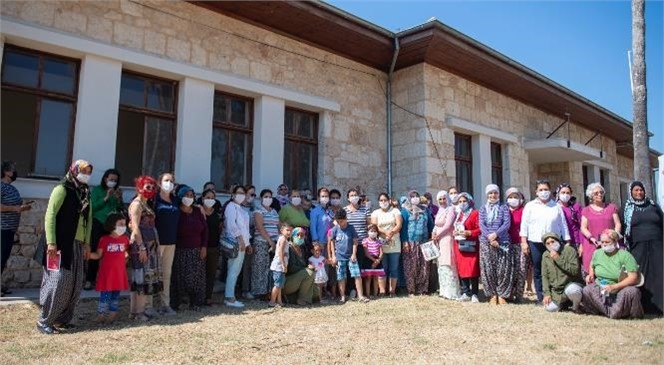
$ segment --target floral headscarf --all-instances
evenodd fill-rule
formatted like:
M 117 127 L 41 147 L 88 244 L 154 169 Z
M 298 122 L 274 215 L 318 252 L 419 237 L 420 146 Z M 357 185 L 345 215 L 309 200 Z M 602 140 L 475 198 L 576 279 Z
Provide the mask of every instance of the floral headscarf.
M 640 187 L 645 191 L 644 185 L 639 181 L 633 181 L 628 188 L 629 192 L 627 200 L 625 204 L 624 212 L 625 228 L 625 236 L 629 237 L 631 233 L 631 223 L 634 210 L 635 211 L 642 211 L 650 205 L 655 205 L 653 200 L 644 195 L 644 200 L 637 200 L 633 198 L 632 194 L 632 190 L 636 187 Z
M 64 178 L 63 184 L 67 187 L 73 189 L 76 193 L 81 206 L 79 213 L 83 216 L 84 221 L 87 225 L 90 207 L 90 190 L 88 185 L 80 182 L 77 178 L 78 174 L 84 169 L 88 168 L 93 169 L 93 167 L 87 160 L 77 160 L 72 163 Z

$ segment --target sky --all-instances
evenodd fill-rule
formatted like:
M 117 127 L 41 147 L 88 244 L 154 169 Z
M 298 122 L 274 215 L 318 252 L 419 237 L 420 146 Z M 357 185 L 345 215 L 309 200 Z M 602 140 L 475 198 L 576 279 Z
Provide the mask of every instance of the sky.
M 328 3 L 393 32 L 407 29 L 425 22 L 432 17 L 486 45 L 628 120 L 632 120 L 632 102 L 627 51 L 631 49 L 631 1 L 443 1 L 328 1 Z M 655 134 L 650 141 L 650 146 L 664 154 L 663 43 L 663 20 L 664 8 L 662 0 L 647 0 L 646 5 L 646 77 L 648 104 L 648 128 Z

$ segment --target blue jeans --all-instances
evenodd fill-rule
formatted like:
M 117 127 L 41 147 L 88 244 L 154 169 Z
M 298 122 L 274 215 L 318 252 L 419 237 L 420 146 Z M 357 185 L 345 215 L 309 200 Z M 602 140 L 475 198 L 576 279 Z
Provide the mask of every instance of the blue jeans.
M 117 312 L 119 309 L 119 301 L 120 291 L 101 291 L 100 295 L 98 307 L 98 313 L 101 314 L 105 313 L 108 311 L 113 312 Z
M 385 253 L 383 256 L 382 263 L 386 276 L 392 279 L 397 279 L 399 276 L 399 263 L 401 254 L 397 252 L 398 253 Z
M 529 248 L 532 261 L 533 265 L 533 277 L 534 279 L 538 302 L 541 302 L 543 299 L 542 276 L 541 272 L 542 256 L 546 252 L 546 248 L 543 243 L 539 242 L 528 241 Z
M 237 258 L 232 259 L 228 259 L 227 266 L 227 274 L 225 286 L 225 298 L 235 298 L 235 288 L 238 277 L 242 269 L 244 260 L 245 252 L 239 250 Z

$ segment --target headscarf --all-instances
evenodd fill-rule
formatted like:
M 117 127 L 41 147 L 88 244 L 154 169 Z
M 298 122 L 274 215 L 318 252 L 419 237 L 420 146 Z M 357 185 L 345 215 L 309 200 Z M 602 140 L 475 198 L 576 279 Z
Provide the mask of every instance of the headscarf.
M 461 222 L 464 222 L 472 211 L 474 207 L 474 200 L 471 194 L 470 194 L 466 192 L 463 192 L 458 195 L 457 202 L 458 202 L 458 198 L 465 197 L 467 200 L 468 204 L 468 208 L 464 211 L 460 211 L 458 217 L 461 216 Z M 458 203 L 457 207 L 459 207 Z
M 629 238 L 631 231 L 631 223 L 634 210 L 635 211 L 642 211 L 650 205 L 655 205 L 653 200 L 644 195 L 644 200 L 637 200 L 633 198 L 632 193 L 633 188 L 640 187 L 645 191 L 644 185 L 639 181 L 633 181 L 628 188 L 629 192 L 625 206 L 624 210 L 625 230 L 625 236 Z
M 193 188 L 190 187 L 190 186 L 183 184 L 178 186 L 177 192 L 176 194 L 179 199 L 182 200 L 182 199 L 189 191 L 193 192 Z
M 560 200 L 559 199 L 559 197 L 560 191 L 564 188 L 569 188 L 571 193 L 573 191 L 569 183 L 562 183 L 555 189 L 556 201 Z M 570 206 L 574 205 L 576 201 L 576 197 L 575 196 L 571 196 L 570 201 L 569 199 L 568 203 Z
M 417 194 L 419 197 L 419 193 L 415 190 L 411 190 L 408 194 L 408 197 L 404 205 L 404 206 L 408 211 L 413 218 L 414 220 L 418 220 L 419 214 L 423 213 L 423 211 L 419 204 L 412 204 L 410 200 L 412 194 Z
M 79 212 L 83 217 L 85 224 L 87 224 L 90 208 L 90 193 L 89 186 L 78 181 L 77 176 L 82 170 L 89 167 L 92 171 L 93 167 L 87 160 L 77 160 L 72 163 L 64 178 L 63 183 L 66 187 L 73 189 L 76 193 L 81 207 Z
M 492 203 L 487 200 L 485 205 L 485 209 L 487 214 L 487 222 L 490 224 L 497 218 L 500 204 L 499 198 L 495 203 Z M 491 192 L 497 192 L 500 196 L 500 191 L 499 187 L 495 184 L 488 184 L 485 189 L 485 194 L 487 195 Z
M 519 195 L 520 197 L 520 206 L 523 206 L 524 202 L 525 199 L 523 194 L 522 194 L 518 188 L 514 187 L 511 187 L 505 191 L 505 197 L 506 201 L 509 197 L 511 195 L 515 193 Z
M 442 190 L 437 193 L 436 200 L 436 204 L 438 205 L 439 209 L 436 215 L 437 217 L 443 215 L 441 216 L 445 216 L 450 209 L 454 209 L 454 207 L 449 196 L 448 192 L 444 190 Z M 444 206 L 439 203 L 439 201 L 441 197 L 445 197 L 447 202 Z

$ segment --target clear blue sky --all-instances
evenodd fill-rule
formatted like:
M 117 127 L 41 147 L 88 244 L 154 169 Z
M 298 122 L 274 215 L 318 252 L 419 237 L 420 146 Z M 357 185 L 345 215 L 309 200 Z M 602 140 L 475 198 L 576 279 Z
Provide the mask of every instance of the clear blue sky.
M 630 121 L 632 120 L 632 104 L 627 52 L 631 47 L 631 1 L 559 1 L 555 2 L 531 1 L 366 1 L 326 1 L 333 5 L 391 31 L 403 30 L 422 23 L 432 17 L 517 61 Z M 648 99 L 648 129 L 656 135 L 650 141 L 651 147 L 664 154 L 663 73 L 663 17 L 664 9 L 662 0 L 646 1 L 646 56 Z

